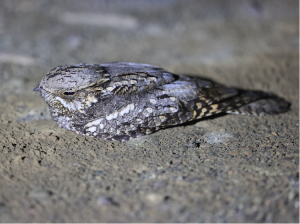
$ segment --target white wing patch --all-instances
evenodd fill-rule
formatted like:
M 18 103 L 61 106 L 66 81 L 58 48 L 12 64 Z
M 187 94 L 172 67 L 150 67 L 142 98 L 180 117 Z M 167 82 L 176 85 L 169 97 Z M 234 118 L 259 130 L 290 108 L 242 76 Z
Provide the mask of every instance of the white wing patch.
M 135 106 L 134 107 L 134 103 L 128 105 L 127 106 L 120 111 L 119 110 L 119 115 L 122 116 L 126 113 L 128 113 L 132 110 L 134 110 Z
M 88 127 L 87 131 L 94 132 L 95 132 L 97 128 L 94 126 L 93 126 L 89 128 Z
M 134 103 L 130 104 L 123 108 L 119 111 L 117 111 L 106 116 L 107 121 L 108 120 L 111 120 L 118 117 L 118 116 L 122 116 L 127 113 L 128 113 L 135 108 Z
M 105 118 L 101 118 L 96 120 L 95 120 L 86 124 L 85 127 L 87 127 L 96 126 L 100 124 L 100 122 Z
M 106 116 L 107 121 L 108 120 L 111 120 L 118 117 L 118 111 L 115 112 Z

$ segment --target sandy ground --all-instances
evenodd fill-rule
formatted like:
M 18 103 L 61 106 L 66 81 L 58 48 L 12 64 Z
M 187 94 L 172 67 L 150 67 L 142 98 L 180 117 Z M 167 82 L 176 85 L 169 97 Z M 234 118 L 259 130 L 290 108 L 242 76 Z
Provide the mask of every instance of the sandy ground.
M 299 39 L 298 0 L 266 1 L 191 1 L 163 0 L 141 1 L 126 0 L 122 1 L 75 1 L 41 0 L 35 1 L 19 0 L 1 0 L 0 5 L 0 193 L 0 222 L 299 222 L 299 54 L 298 49 Z M 249 117 L 234 115 L 219 116 L 183 126 L 166 129 L 143 138 L 122 143 L 89 138 L 59 128 L 51 119 L 46 105 L 41 97 L 32 90 L 49 70 L 58 65 L 84 62 L 100 63 L 110 61 L 126 61 L 148 63 L 163 67 L 171 72 L 205 77 L 229 86 L 273 92 L 291 102 L 291 110 L 286 114 L 264 117 Z

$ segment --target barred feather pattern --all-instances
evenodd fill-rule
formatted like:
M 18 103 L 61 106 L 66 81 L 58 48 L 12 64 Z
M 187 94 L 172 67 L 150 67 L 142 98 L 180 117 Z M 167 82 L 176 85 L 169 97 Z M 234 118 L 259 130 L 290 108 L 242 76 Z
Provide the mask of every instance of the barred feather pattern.
M 238 114 L 259 116 L 286 112 L 289 108 L 289 103 L 275 95 L 258 91 L 250 91 L 224 87 L 211 81 L 198 78 L 193 78 L 168 72 L 161 68 L 152 65 L 126 62 L 114 62 L 102 64 L 88 64 L 84 63 L 73 65 L 66 65 L 55 67 L 44 77 L 34 91 L 39 91 L 49 107 L 53 119 L 61 127 L 79 134 L 99 138 L 110 140 L 126 141 L 130 139 L 153 133 L 159 129 L 184 123 L 190 121 L 199 119 L 220 113 Z

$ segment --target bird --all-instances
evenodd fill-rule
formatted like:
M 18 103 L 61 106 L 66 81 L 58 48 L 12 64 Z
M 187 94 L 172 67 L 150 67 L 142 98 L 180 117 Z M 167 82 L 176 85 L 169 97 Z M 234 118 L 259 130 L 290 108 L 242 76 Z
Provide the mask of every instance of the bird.
M 44 76 L 39 84 L 33 91 L 38 91 L 48 105 L 52 118 L 60 127 L 83 135 L 107 140 L 126 141 L 156 132 L 161 129 L 197 120 L 217 114 L 237 114 L 255 116 L 272 115 L 287 112 L 291 104 L 274 94 L 261 91 L 253 91 L 227 87 L 206 79 L 185 76 L 169 72 L 157 66 L 146 64 L 127 62 L 111 62 L 100 64 L 93 64 L 83 63 L 72 65 L 62 65 L 54 68 Z

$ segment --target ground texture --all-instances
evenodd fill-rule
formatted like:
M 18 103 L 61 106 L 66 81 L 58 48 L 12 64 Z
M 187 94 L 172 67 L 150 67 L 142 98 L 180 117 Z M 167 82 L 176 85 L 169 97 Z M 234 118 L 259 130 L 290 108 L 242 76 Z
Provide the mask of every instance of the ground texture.
M 299 56 L 298 47 L 299 41 L 298 0 L 253 1 L 191 1 L 163 0 L 141 1 L 74 1 L 42 0 L 34 1 L 20 0 L 10 1 L 1 0 L 0 5 L 0 217 L 0 222 L 299 222 Z M 234 115 L 220 116 L 191 124 L 162 130 L 149 136 L 123 143 L 89 138 L 61 129 L 52 121 L 46 105 L 41 97 L 32 90 L 49 70 L 58 65 L 84 62 L 91 63 L 101 63 L 110 61 L 127 61 L 154 64 L 175 73 L 205 77 L 229 86 L 273 92 L 291 102 L 291 110 L 286 114 L 264 117 L 249 117 Z

